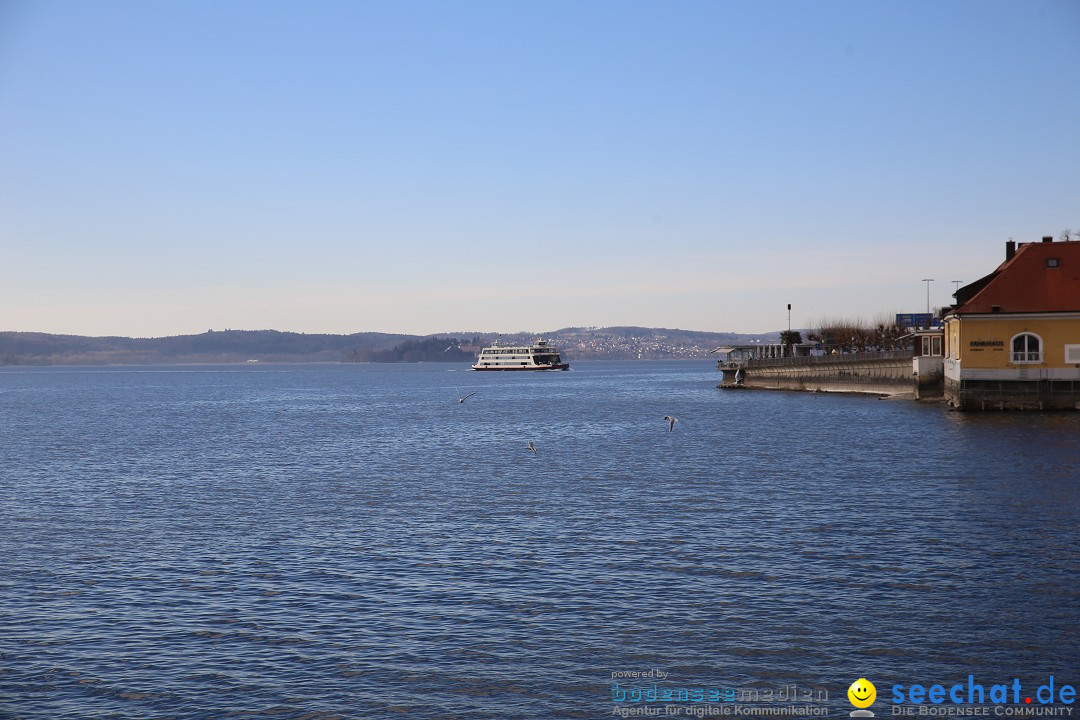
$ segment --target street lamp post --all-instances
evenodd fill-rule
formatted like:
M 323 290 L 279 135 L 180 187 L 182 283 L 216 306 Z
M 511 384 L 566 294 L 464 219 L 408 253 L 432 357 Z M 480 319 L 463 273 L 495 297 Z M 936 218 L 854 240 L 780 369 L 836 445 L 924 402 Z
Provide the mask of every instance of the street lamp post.
M 787 334 L 785 337 L 786 343 L 782 344 L 781 351 L 783 353 L 785 347 L 790 347 L 791 341 L 791 305 L 789 302 L 787 305 L 788 317 L 788 329 Z
M 922 281 L 926 283 L 927 295 L 927 308 L 926 312 L 928 316 L 930 313 L 930 283 L 935 281 L 933 279 L 922 279 Z M 928 319 L 926 327 L 929 328 L 931 324 L 930 320 Z
M 935 281 L 932 279 L 922 279 L 922 281 L 926 283 L 927 297 L 927 309 L 926 311 L 929 315 L 930 309 L 930 301 L 929 297 L 930 293 L 930 283 Z

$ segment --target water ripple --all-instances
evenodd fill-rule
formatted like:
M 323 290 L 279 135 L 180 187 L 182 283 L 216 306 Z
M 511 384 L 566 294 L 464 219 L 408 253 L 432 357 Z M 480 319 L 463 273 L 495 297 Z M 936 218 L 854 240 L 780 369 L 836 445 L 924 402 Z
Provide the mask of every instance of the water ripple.
M 0 372 L 0 397 L 6 428 L 0 448 L 0 558 L 0 717 L 28 718 L 579 718 L 611 715 L 610 672 L 658 667 L 682 685 L 827 687 L 841 710 L 845 685 L 860 675 L 901 682 L 931 678 L 1069 675 L 1079 654 L 1080 601 L 1077 418 L 1072 415 L 959 415 L 928 406 L 806 394 L 716 392 L 713 373 L 692 363 L 579 363 L 571 373 L 523 375 L 445 373 L 438 365 L 201 369 L 164 373 L 125 370 Z M 463 405 L 455 401 L 465 383 L 478 394 Z M 664 414 L 681 418 L 668 433 Z

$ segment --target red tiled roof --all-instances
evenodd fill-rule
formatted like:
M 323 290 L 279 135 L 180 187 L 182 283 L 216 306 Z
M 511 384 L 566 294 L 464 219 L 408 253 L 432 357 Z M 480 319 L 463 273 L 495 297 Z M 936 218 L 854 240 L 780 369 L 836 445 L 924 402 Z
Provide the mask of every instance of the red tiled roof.
M 999 266 L 985 286 L 953 312 L 957 314 L 994 312 L 995 305 L 1001 313 L 1053 312 L 1080 311 L 1080 242 L 1033 242 L 1020 245 L 1013 257 Z M 1056 259 L 1058 267 L 1049 267 L 1047 262 Z

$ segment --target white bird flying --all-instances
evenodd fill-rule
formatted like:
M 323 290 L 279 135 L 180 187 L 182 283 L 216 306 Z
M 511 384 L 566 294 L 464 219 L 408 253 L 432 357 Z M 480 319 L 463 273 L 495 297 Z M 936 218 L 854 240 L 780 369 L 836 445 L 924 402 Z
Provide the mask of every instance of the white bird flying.
M 674 424 L 679 420 L 673 416 L 665 415 L 663 419 L 669 423 L 669 432 L 673 430 Z
M 534 455 L 537 453 L 537 449 L 534 443 L 530 440 L 527 445 L 527 449 L 533 453 Z
M 479 391 L 475 391 L 470 393 L 463 396 L 459 397 L 458 401 L 459 403 L 463 403 L 470 397 L 476 394 Z

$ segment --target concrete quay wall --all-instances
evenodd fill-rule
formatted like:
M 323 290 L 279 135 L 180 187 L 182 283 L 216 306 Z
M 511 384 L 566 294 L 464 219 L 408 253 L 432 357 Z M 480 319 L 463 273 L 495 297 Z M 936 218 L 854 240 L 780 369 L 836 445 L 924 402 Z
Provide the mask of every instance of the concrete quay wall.
M 945 378 L 945 397 L 951 407 L 962 410 L 1080 410 L 1080 381 L 1043 379 L 1026 381 L 1008 380 L 969 380 L 957 381 L 951 378 Z
M 734 363 L 717 365 L 723 372 L 723 387 L 732 387 L 819 392 L 841 392 L 883 395 L 910 395 L 917 399 L 944 399 L 953 409 L 978 411 L 995 410 L 1080 410 L 1080 375 L 1033 379 L 999 378 L 957 379 L 945 371 L 943 357 L 913 357 L 907 352 L 788 358 L 752 359 L 742 364 Z
M 849 392 L 885 395 L 914 394 L 916 389 L 911 352 L 867 353 L 854 355 L 752 360 L 743 365 L 742 385 L 751 388 L 821 392 Z M 735 369 L 722 368 L 724 372 L 724 385 L 735 385 Z
M 944 359 L 940 356 L 915 356 L 912 363 L 915 398 L 920 400 L 931 399 L 941 399 L 944 395 Z

